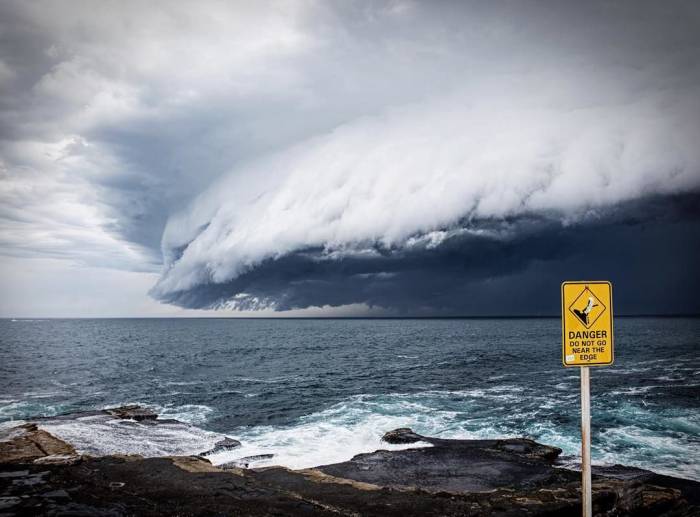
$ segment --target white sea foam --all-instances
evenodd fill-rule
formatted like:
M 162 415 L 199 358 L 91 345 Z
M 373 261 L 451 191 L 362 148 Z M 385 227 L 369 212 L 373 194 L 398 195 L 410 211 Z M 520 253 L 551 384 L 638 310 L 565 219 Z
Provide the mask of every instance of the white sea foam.
M 669 435 L 661 435 L 650 430 L 636 425 L 629 425 L 605 430 L 601 434 L 601 442 L 598 448 L 598 459 L 605 463 L 623 463 L 627 465 L 650 469 L 662 474 L 683 477 L 700 481 L 700 448 L 689 448 L 676 437 Z M 618 452 L 623 446 L 636 452 L 622 455 Z
M 645 394 L 651 391 L 652 389 L 664 387 L 665 386 L 653 385 L 646 386 L 634 386 L 625 388 L 618 390 L 614 390 L 609 392 L 610 395 L 636 395 Z
M 55 397 L 58 395 L 63 395 L 67 392 L 64 390 L 39 390 L 37 391 L 31 391 L 23 393 L 23 397 L 28 398 L 48 398 Z
M 427 436 L 468 439 L 506 437 L 503 431 L 496 426 L 478 419 L 469 420 L 467 413 L 471 399 L 489 397 L 496 401 L 510 396 L 515 386 L 501 386 L 483 390 L 479 389 L 456 391 L 430 391 L 414 394 L 398 393 L 382 395 L 359 395 L 351 397 L 325 410 L 302 417 L 296 424 L 288 426 L 262 426 L 236 429 L 229 434 L 242 441 L 242 447 L 214 454 L 207 458 L 215 464 L 222 464 L 250 456 L 266 454 L 274 454 L 272 458 L 255 462 L 250 466 L 282 465 L 291 468 L 303 468 L 345 461 L 360 453 L 372 452 L 378 449 L 396 450 L 429 446 L 424 442 L 402 445 L 391 445 L 381 441 L 382 435 L 387 431 L 400 427 L 411 427 L 414 431 Z M 446 409 L 439 399 L 449 399 L 457 406 L 453 409 Z
M 326 410 L 303 417 L 296 425 L 284 427 L 262 426 L 240 429 L 230 435 L 242 441 L 242 447 L 210 455 L 208 459 L 216 465 L 259 454 L 273 454 L 273 458 L 253 463 L 249 466 L 281 465 L 291 468 L 304 468 L 345 461 L 360 453 L 374 451 L 378 449 L 395 450 L 418 447 L 426 447 L 430 444 L 420 442 L 415 444 L 393 445 L 381 442 L 382 433 L 392 429 L 412 425 L 416 428 L 411 412 L 423 413 L 429 408 L 420 408 L 413 404 L 408 403 L 402 408 L 395 408 L 397 414 L 374 412 L 370 406 L 364 406 L 357 397 L 347 402 L 336 405 Z M 443 415 L 448 421 L 451 415 Z
M 680 375 L 674 375 L 676 376 L 668 375 L 662 375 L 664 376 L 655 377 L 654 380 L 673 382 L 685 381 L 684 377 Z
M 189 405 L 173 406 L 160 406 L 156 407 L 156 411 L 161 418 L 175 419 L 187 423 L 195 425 L 204 424 L 210 417 L 214 411 L 210 406 L 187 404 Z
M 238 380 L 241 381 L 252 383 L 275 384 L 285 382 L 295 378 L 295 375 L 290 377 L 281 377 L 267 378 L 245 377 L 238 377 Z
M 98 415 L 66 420 L 53 420 L 40 423 L 39 427 L 59 438 L 71 444 L 81 453 L 95 455 L 122 454 L 137 454 L 145 456 L 194 455 L 211 449 L 217 441 L 224 437 L 220 434 L 207 431 L 191 425 L 172 423 L 164 423 L 152 424 L 111 418 L 105 415 Z

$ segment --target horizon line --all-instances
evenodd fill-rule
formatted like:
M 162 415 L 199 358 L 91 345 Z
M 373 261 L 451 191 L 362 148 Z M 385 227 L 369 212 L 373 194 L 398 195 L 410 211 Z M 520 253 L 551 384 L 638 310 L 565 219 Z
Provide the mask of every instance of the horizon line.
M 106 320 L 131 319 L 162 319 L 221 320 L 225 319 L 230 320 L 408 320 L 412 319 L 421 320 L 441 320 L 466 319 L 470 320 L 485 319 L 560 319 L 562 315 L 485 315 L 481 316 L 471 315 L 456 315 L 452 316 L 0 316 L 0 320 L 16 320 Z M 665 314 L 616 314 L 613 318 L 700 318 L 700 313 L 667 313 Z

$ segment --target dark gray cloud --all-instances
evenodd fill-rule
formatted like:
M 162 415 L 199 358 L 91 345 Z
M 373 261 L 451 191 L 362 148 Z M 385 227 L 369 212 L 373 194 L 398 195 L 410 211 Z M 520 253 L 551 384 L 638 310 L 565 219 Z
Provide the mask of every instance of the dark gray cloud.
M 637 244 L 649 264 L 679 264 L 696 255 L 689 245 L 662 259 L 648 235 L 668 240 L 694 230 L 693 223 L 648 216 L 643 224 L 625 225 L 613 216 L 617 207 L 658 197 L 673 206 L 682 195 L 700 189 L 700 100 L 695 92 L 700 81 L 700 5 L 696 2 L 424 2 L 402 1 L 337 3 L 263 2 L 143 3 L 142 2 L 56 2 L 4 2 L 0 7 L 0 243 L 3 255 L 45 257 L 135 271 L 156 271 L 163 261 L 163 273 L 152 294 L 158 299 L 187 307 L 229 306 L 285 308 L 366 303 L 409 313 L 492 313 L 455 295 L 460 288 L 496 298 L 508 278 L 533 286 L 536 278 L 557 283 L 553 271 L 606 272 L 628 278 L 610 262 L 595 262 L 599 269 L 586 269 L 565 244 L 595 235 Z
M 700 261 L 700 193 L 668 197 L 655 197 L 624 203 L 573 225 L 563 225 L 558 220 L 535 216 L 522 216 L 506 220 L 472 221 L 466 226 L 459 226 L 436 247 L 416 246 L 410 249 L 374 248 L 374 252 L 337 259 L 324 254 L 322 249 L 303 249 L 262 263 L 253 270 L 225 283 L 201 284 L 194 288 L 168 294 L 166 301 L 190 308 L 232 306 L 247 310 L 272 304 L 279 310 L 361 303 L 397 309 L 396 314 L 444 315 L 550 315 L 558 312 L 560 282 L 573 279 L 610 279 L 615 285 L 616 309 L 623 314 L 672 314 L 700 312 L 700 300 L 696 295 L 700 286 L 697 265 Z M 476 229 L 491 230 L 483 234 L 476 233 Z

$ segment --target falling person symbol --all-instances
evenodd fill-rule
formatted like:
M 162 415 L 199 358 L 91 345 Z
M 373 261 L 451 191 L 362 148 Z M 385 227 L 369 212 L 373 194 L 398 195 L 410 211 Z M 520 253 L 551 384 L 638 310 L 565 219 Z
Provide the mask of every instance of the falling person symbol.
M 594 301 L 594 297 L 589 297 L 588 302 L 586 306 L 583 310 L 573 309 L 574 314 L 581 320 L 584 325 L 588 326 L 589 319 L 589 315 L 592 309 L 598 305 Z

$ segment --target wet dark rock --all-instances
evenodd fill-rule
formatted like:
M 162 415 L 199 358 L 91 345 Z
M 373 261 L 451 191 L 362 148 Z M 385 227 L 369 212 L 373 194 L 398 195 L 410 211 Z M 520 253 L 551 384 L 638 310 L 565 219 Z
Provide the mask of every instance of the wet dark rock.
M 241 446 L 241 442 L 229 437 L 225 437 L 225 438 L 215 443 L 213 448 L 207 451 L 200 454 L 201 456 L 205 456 L 216 453 L 234 449 Z
M 663 475 L 650 471 L 634 467 L 619 465 L 609 466 L 592 466 L 592 472 L 594 479 L 599 478 L 609 478 L 635 482 L 645 485 L 651 485 L 679 490 L 690 504 L 700 507 L 700 483 L 690 480 Z
M 228 450 L 236 448 L 241 446 L 241 442 L 235 439 L 229 438 L 231 437 L 227 437 L 220 441 L 215 444 L 214 449 L 218 451 Z
M 123 419 L 129 419 L 137 421 L 152 420 L 156 420 L 159 415 L 151 410 L 138 405 L 128 405 L 115 408 L 106 409 L 105 412 L 115 417 Z
M 387 443 L 394 444 L 408 444 L 417 442 L 423 440 L 423 437 L 415 433 L 409 428 L 399 428 L 385 433 L 381 440 Z
M 436 446 L 458 448 L 476 446 L 493 450 L 499 450 L 508 453 L 513 453 L 517 455 L 534 459 L 542 459 L 550 462 L 555 460 L 563 451 L 559 448 L 541 444 L 527 438 L 515 438 L 499 440 L 464 440 L 444 439 L 424 436 L 416 433 L 410 428 L 399 428 L 383 434 L 382 441 L 392 444 L 409 444 L 422 441 Z
M 33 486 L 42 485 L 46 483 L 45 477 L 51 472 L 48 471 L 44 471 L 40 472 L 36 472 L 23 477 L 17 478 L 12 481 L 12 486 Z
M 0 478 L 15 478 L 24 477 L 30 474 L 28 470 L 15 470 L 13 471 L 0 472 Z
M 274 454 L 261 454 L 257 455 L 253 455 L 241 458 L 241 460 L 252 462 L 254 461 L 258 461 L 270 459 L 274 457 Z
M 558 458 L 562 451 L 560 448 L 541 444 L 529 439 L 521 438 L 512 438 L 514 439 L 497 440 L 493 447 L 494 449 L 517 454 L 526 457 L 534 459 L 540 459 L 551 462 Z
M 575 480 L 575 474 L 555 468 L 550 464 L 556 450 L 526 439 L 498 440 L 449 440 L 420 437 L 425 441 L 432 443 L 432 447 L 410 449 L 399 451 L 380 451 L 358 455 L 346 462 L 318 467 L 317 469 L 332 476 L 383 486 L 399 488 L 415 488 L 436 492 L 466 492 L 485 491 L 514 486 L 532 488 L 554 483 Z

